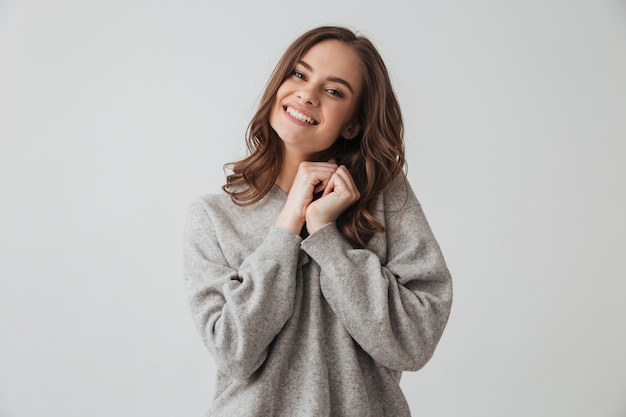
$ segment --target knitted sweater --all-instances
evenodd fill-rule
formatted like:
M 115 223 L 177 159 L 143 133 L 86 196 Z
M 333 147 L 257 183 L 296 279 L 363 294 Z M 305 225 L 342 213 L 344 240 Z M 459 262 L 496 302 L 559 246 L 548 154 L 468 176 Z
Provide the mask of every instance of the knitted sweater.
M 451 279 L 438 245 L 410 185 L 402 183 L 380 197 L 374 214 L 386 230 L 371 238 L 368 249 L 354 249 L 339 231 L 335 223 L 328 224 L 304 239 L 288 230 L 273 225 L 288 196 L 276 186 L 260 201 L 250 206 L 236 206 L 227 194 L 203 196 L 190 206 L 184 235 L 184 273 L 193 319 L 218 368 L 216 392 L 207 416 L 222 417 L 306 417 L 343 416 L 400 417 L 411 416 L 399 384 L 402 371 L 417 371 L 430 359 L 447 322 L 452 300 Z

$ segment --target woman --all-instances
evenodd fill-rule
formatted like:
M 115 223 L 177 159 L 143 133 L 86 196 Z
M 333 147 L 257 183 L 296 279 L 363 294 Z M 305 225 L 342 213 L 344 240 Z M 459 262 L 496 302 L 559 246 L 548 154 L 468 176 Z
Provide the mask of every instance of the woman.
M 208 416 L 410 416 L 410 411 L 399 386 L 402 371 L 420 369 L 432 355 L 447 322 L 452 300 L 451 280 L 443 258 L 422 211 L 403 173 L 405 162 L 401 113 L 383 61 L 369 40 L 341 27 L 320 27 L 304 33 L 287 50 L 274 70 L 248 132 L 249 156 L 233 164 L 223 194 L 201 197 L 190 208 L 185 233 L 185 276 L 193 318 L 218 367 L 216 394 Z

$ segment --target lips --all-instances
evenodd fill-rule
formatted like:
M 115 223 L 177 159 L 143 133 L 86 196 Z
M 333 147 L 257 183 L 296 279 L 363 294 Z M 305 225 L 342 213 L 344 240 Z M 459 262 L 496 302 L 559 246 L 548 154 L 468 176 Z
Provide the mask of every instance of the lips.
M 284 109 L 291 117 L 299 121 L 307 123 L 311 125 L 317 125 L 318 123 L 316 120 L 309 116 L 299 111 L 292 107 L 287 105 Z

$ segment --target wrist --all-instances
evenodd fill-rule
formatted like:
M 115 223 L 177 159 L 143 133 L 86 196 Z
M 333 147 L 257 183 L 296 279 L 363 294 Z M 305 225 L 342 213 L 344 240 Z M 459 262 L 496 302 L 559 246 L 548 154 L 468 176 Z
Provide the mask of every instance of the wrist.
M 290 215 L 286 214 L 283 210 L 277 217 L 274 225 L 278 227 L 284 228 L 290 230 L 295 234 L 300 235 L 301 230 L 304 225 L 304 219 L 297 216 Z
M 332 221 L 327 221 L 321 220 L 317 221 L 312 219 L 309 220 L 308 219 L 306 223 L 307 233 L 312 234 L 319 230 L 328 224 L 332 223 Z

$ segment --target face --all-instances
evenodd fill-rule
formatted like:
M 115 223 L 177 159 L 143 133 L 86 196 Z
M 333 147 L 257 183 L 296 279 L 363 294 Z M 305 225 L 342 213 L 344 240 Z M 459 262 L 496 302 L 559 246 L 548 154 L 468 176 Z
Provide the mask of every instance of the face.
M 292 72 L 279 87 L 270 112 L 270 125 L 277 133 L 284 143 L 287 157 L 293 155 L 305 159 L 316 153 L 329 148 L 338 137 L 353 139 L 359 132 L 359 127 L 354 117 L 362 94 L 363 75 L 361 62 L 351 47 L 338 40 L 327 40 L 314 45 L 297 63 Z

